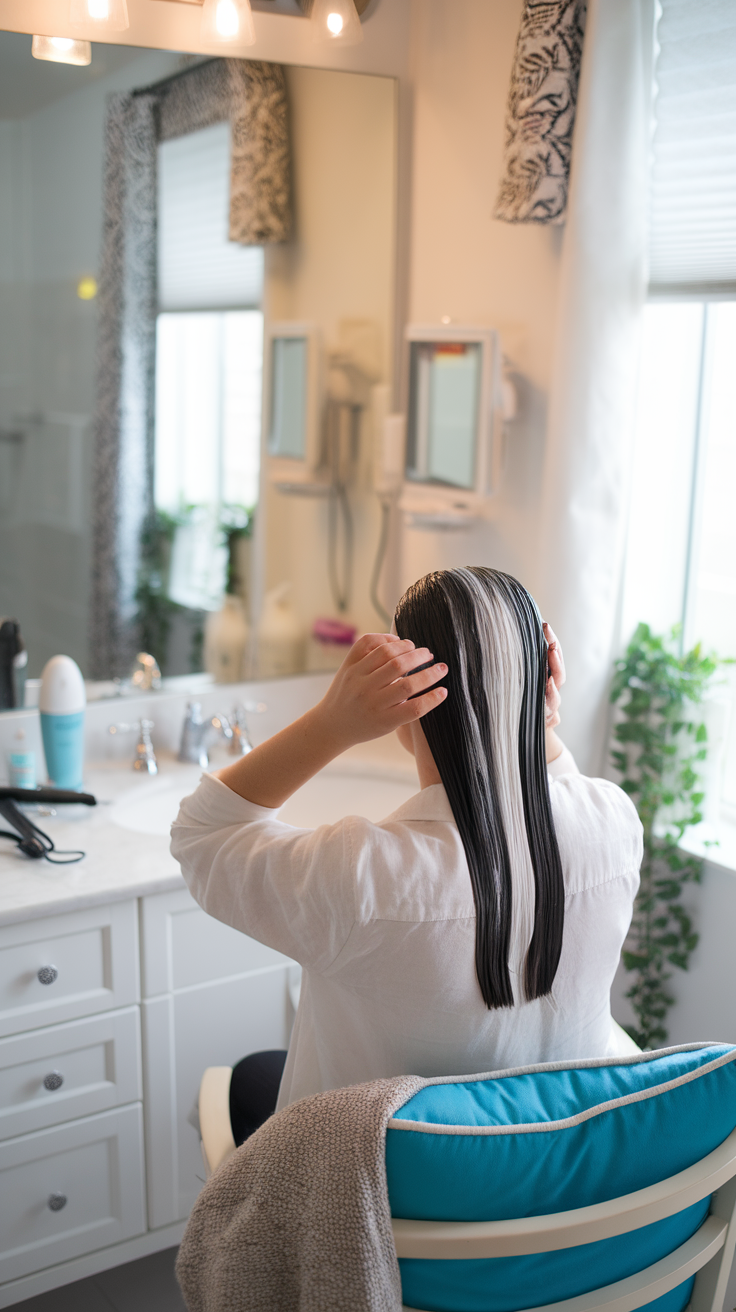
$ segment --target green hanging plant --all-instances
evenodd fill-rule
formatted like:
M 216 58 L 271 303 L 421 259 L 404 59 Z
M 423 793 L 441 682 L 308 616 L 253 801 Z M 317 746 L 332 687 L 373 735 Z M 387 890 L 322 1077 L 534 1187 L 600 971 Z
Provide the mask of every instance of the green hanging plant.
M 689 959 L 699 939 L 690 916 L 680 902 L 686 884 L 700 882 L 703 860 L 684 852 L 679 844 L 687 828 L 701 822 L 703 796 L 700 779 L 707 752 L 707 730 L 697 710 L 720 663 L 714 655 L 703 655 L 699 644 L 683 655 L 678 654 L 676 629 L 667 639 L 653 634 L 647 624 L 639 624 L 622 659 L 616 663 L 611 699 L 621 710 L 613 731 L 617 746 L 611 757 L 621 776 L 621 785 L 634 801 L 644 828 L 644 853 L 641 870 L 641 882 L 623 958 L 624 968 L 636 977 L 626 996 L 631 1001 L 637 1024 L 628 1029 L 633 1039 L 643 1049 L 661 1046 L 667 1041 L 666 1015 L 674 1000 L 666 988 L 674 967 L 687 971 Z
M 174 615 L 184 609 L 169 598 L 167 590 L 170 558 L 174 535 L 181 519 L 156 509 L 146 522 L 141 537 L 141 556 L 136 594 L 140 648 L 153 655 L 162 671 L 165 669 L 171 623 Z

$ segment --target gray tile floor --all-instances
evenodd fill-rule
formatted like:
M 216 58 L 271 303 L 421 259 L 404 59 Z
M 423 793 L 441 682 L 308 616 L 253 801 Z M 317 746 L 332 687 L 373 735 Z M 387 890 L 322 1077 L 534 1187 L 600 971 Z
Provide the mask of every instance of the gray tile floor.
M 13 1305 L 13 1312 L 187 1312 L 174 1275 L 174 1265 L 177 1249 L 171 1248 Z
M 174 1275 L 174 1265 L 177 1249 L 171 1248 L 70 1285 L 64 1286 L 20 1303 L 13 1305 L 12 1312 L 187 1312 Z M 736 1312 L 736 1260 L 732 1269 L 724 1304 L 724 1312 Z

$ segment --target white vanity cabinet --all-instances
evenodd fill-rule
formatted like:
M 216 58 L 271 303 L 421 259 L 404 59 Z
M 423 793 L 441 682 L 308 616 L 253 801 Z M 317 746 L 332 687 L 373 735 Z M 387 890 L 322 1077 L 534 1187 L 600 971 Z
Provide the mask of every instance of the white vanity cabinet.
M 292 961 L 207 916 L 181 885 L 173 890 L 0 926 L 0 1309 L 43 1291 L 177 1242 L 204 1178 L 198 1135 L 192 1116 L 202 1072 L 210 1064 L 231 1064 L 254 1050 L 286 1047 L 293 1017 L 288 984 Z
M 0 928 L 0 1066 L 0 1307 L 27 1297 L 23 1278 L 106 1246 L 119 1244 L 146 1232 L 139 999 L 139 963 L 136 901 L 129 900 Z
M 184 890 L 147 897 L 141 900 L 142 1002 L 148 1204 L 150 1223 L 154 1228 L 187 1217 L 202 1185 L 203 1163 L 193 1116 L 201 1075 L 208 1065 L 231 1065 L 251 1051 L 287 1047 L 293 1016 L 288 987 L 290 959 L 207 916 Z

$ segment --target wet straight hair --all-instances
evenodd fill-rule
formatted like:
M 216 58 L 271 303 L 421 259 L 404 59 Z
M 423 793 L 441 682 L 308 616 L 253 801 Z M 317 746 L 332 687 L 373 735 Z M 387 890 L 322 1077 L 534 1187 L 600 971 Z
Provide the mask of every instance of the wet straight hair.
M 489 568 L 469 567 L 435 572 L 419 580 L 403 595 L 394 617 L 397 634 L 433 651 L 435 660 L 447 663 L 447 698 L 420 721 L 446 791 L 466 853 L 476 910 L 475 966 L 481 992 L 488 1009 L 514 1006 L 515 1002 L 543 997 L 551 991 L 561 952 L 564 915 L 563 875 L 551 810 L 545 752 L 545 694 L 547 674 L 547 645 L 539 612 L 530 594 L 511 576 Z M 520 977 L 515 998 L 510 974 Z

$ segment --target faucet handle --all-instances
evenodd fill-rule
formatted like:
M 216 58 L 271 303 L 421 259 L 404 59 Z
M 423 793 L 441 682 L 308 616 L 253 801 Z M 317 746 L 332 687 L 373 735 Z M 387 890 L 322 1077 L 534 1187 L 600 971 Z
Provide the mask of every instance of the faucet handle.
M 246 717 L 246 712 L 253 713 L 263 713 L 267 708 L 266 704 L 260 703 L 247 702 L 237 704 L 233 709 L 230 718 L 233 734 L 230 746 L 230 754 L 241 757 L 253 750 L 253 744 L 250 737 Z
M 150 734 L 155 722 L 151 720 L 142 718 L 138 721 L 133 723 L 120 722 L 112 724 L 108 727 L 108 733 L 113 736 L 119 733 L 138 732 L 138 740 L 132 767 L 134 771 L 145 773 L 154 777 L 158 772 L 158 766 Z
M 233 709 L 230 716 L 230 722 L 232 729 L 232 737 L 230 745 L 230 754 L 238 757 L 242 757 L 249 753 L 253 748 L 246 721 L 245 708 L 241 705 L 236 705 Z

